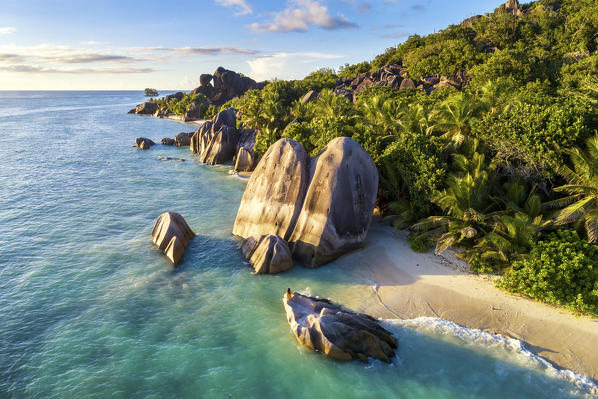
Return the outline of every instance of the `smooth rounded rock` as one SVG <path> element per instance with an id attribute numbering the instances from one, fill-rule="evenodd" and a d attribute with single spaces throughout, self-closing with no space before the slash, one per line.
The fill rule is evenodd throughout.
<path id="1" fill-rule="evenodd" d="M 284 138 L 279 140 L 270 147 L 258 163 L 245 189 L 233 228 L 233 234 L 245 238 L 267 234 L 276 235 L 287 241 L 292 232 L 299 214 L 308 184 L 309 176 L 308 169 L 309 157 L 301 144 L 288 138 Z"/>
<path id="2" fill-rule="evenodd" d="M 167 212 L 160 215 L 156 221 L 152 233 L 152 241 L 159 249 L 163 251 L 169 260 L 176 266 L 179 262 L 183 254 L 189 240 L 196 236 L 190 228 L 183 217 L 179 213 Z"/>
<path id="3" fill-rule="evenodd" d="M 273 235 L 263 235 L 258 237 L 253 236 L 244 240 L 241 246 L 242 251 L 247 260 L 251 263 L 254 269 L 257 274 L 273 274 L 283 272 L 289 270 L 293 267 L 292 255 L 286 242 L 280 237 Z"/>
<path id="4" fill-rule="evenodd" d="M 318 156 L 312 159 L 310 166 L 311 177 L 302 207 L 292 233 L 288 240 L 294 256 L 304 265 L 310 267 L 317 267 L 363 245 L 369 229 L 376 200 L 378 187 L 378 171 L 370 156 L 355 140 L 345 137 L 340 137 L 331 141 Z"/>

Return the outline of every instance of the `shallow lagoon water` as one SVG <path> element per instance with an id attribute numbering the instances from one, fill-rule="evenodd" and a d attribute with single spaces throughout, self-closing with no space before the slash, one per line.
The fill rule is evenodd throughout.
<path id="1" fill-rule="evenodd" d="M 157 145 L 147 152 L 132 147 L 135 137 L 143 136 L 158 140 L 194 128 L 174 122 L 125 114 L 144 97 L 132 92 L 0 92 L 0 397 L 13 398 L 302 398 L 306 397 L 347 398 L 379 397 L 414 398 L 561 398 L 590 396 L 592 382 L 566 372 L 559 372 L 520 347 L 517 342 L 457 327 L 441 320 L 386 321 L 399 338 L 399 353 L 393 364 L 337 363 L 299 347 L 286 322 L 281 296 L 286 287 L 342 301 L 354 295 L 367 295 L 366 282 L 342 273 L 334 264 L 315 270 L 296 268 L 289 273 L 273 276 L 254 276 L 242 257 L 230 232 L 246 182 L 229 175 L 227 166 L 211 167 L 201 165 L 188 149 Z M 179 211 L 198 235 L 191 241 L 180 267 L 175 271 L 149 240 L 155 218 L 164 211 Z M 161 156 L 184 158 L 186 162 L 160 161 Z"/>

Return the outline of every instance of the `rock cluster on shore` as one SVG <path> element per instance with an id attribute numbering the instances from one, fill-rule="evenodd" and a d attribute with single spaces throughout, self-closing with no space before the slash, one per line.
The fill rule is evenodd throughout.
<path id="1" fill-rule="evenodd" d="M 349 361 L 355 359 L 367 362 L 369 358 L 378 359 L 387 363 L 391 363 L 398 345 L 397 341 L 390 332 L 380 326 L 376 320 L 366 315 L 353 312 L 326 300 L 305 296 L 298 293 L 292 293 L 289 288 L 283 297 L 283 301 L 288 321 L 293 332 L 300 344 L 312 350 L 317 351 L 333 359 Z"/>
<path id="2" fill-rule="evenodd" d="M 184 253 L 186 247 L 189 240 L 196 236 L 190 228 L 183 217 L 179 213 L 167 212 L 160 215 L 156 221 L 152 233 L 152 241 L 159 249 L 163 251 L 166 256 L 174 266 L 177 266 Z"/>
<path id="3" fill-rule="evenodd" d="M 378 188 L 378 173 L 375 165 L 365 150 L 351 138 L 340 137 L 331 141 L 317 157 L 310 158 L 301 144 L 290 139 L 282 139 L 273 144 L 259 162 L 246 187 L 233 228 L 233 234 L 245 238 L 264 235 L 275 235 L 287 241 L 294 257 L 302 264 L 309 267 L 317 267 L 363 245 L 370 225 Z"/>

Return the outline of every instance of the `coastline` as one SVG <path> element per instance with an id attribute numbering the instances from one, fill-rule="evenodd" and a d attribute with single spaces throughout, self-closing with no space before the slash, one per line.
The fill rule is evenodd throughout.
<path id="1" fill-rule="evenodd" d="M 339 259 L 334 263 L 342 270 L 372 283 L 367 288 L 376 292 L 374 301 L 360 301 L 354 297 L 344 304 L 382 319 L 413 319 L 419 317 L 438 317 L 471 329 L 476 329 L 521 340 L 531 352 L 549 361 L 558 367 L 572 370 L 593 379 L 598 380 L 598 353 L 595 349 L 595 343 L 598 339 L 598 320 L 585 316 L 576 316 L 566 310 L 519 296 L 512 295 L 495 287 L 492 277 L 470 274 L 466 263 L 451 254 L 447 256 L 437 256 L 432 253 L 417 253 L 411 250 L 406 239 L 406 233 L 380 223 L 372 223 L 365 248 Z"/>
<path id="2" fill-rule="evenodd" d="M 346 306 L 381 319 L 412 319 L 420 317 L 437 317 L 471 329 L 476 329 L 522 341 L 531 352 L 549 361 L 558 367 L 574 371 L 598 381 L 598 351 L 595 351 L 593 342 L 598 341 L 598 320 L 585 316 L 575 316 L 570 311 L 506 292 L 495 287 L 493 276 L 477 275 L 471 273 L 467 264 L 448 250 L 441 256 L 434 255 L 433 251 L 426 253 L 413 252 L 408 244 L 406 232 L 397 230 L 379 221 L 373 221 L 369 232 L 365 247 L 342 257 L 333 263 L 343 271 L 367 281 L 368 285 L 360 288 L 376 291 L 372 302 L 372 295 L 356 296 L 341 298 Z M 192 125 L 201 125 L 204 120 L 184 122 L 174 115 L 165 119 Z M 251 173 L 243 173 L 239 178 L 248 179 Z"/>

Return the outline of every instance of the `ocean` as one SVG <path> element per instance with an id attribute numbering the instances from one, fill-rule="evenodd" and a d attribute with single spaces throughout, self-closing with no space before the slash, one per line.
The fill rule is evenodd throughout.
<path id="1" fill-rule="evenodd" d="M 364 295 L 368 282 L 342 272 L 334 263 L 315 270 L 299 268 L 280 275 L 256 276 L 243 258 L 231 231 L 246 181 L 229 174 L 230 166 L 202 166 L 189 149 L 157 145 L 147 152 L 133 147 L 135 137 L 144 136 L 156 141 L 193 128 L 176 122 L 127 114 L 128 109 L 145 100 L 141 92 L 0 92 L 0 398 L 346 398 L 586 398 L 597 392 L 593 381 L 565 370 L 559 370 L 527 351 L 521 342 L 463 328 L 441 319 L 387 320 L 383 323 L 399 338 L 399 351 L 392 364 L 333 361 L 300 347 L 289 328 L 281 300 L 285 288 L 342 301 L 352 295 Z M 191 242 L 176 271 L 150 241 L 153 222 L 165 211 L 180 212 L 197 235 Z M 163 156 L 186 160 L 159 160 Z"/>

